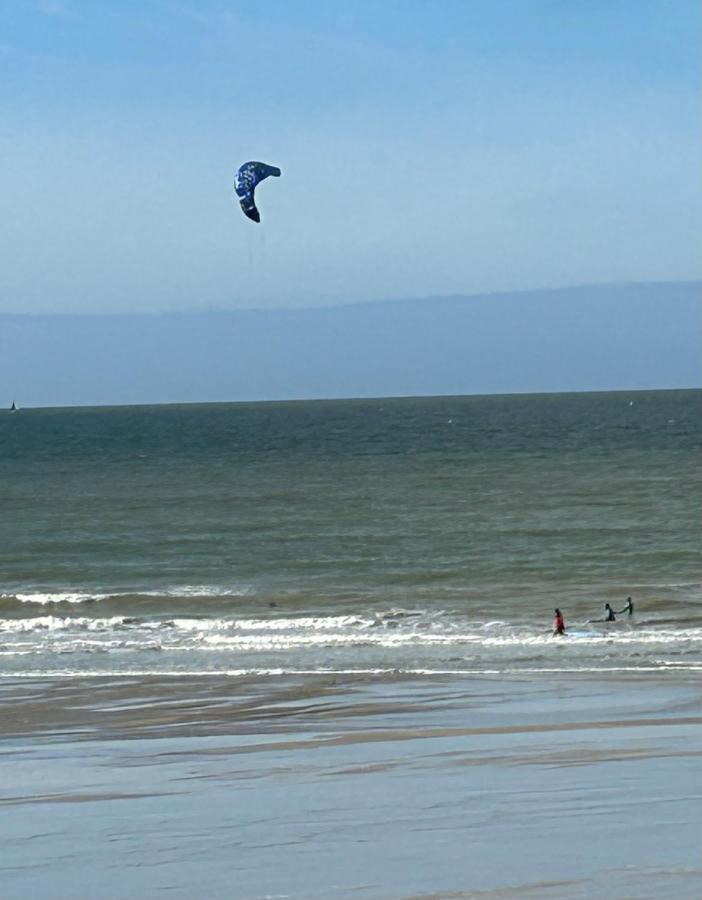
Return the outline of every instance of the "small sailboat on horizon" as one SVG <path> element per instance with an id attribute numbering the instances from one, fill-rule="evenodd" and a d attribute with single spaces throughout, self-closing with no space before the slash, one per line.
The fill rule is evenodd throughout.
<path id="1" fill-rule="evenodd" d="M 13 400 L 10 408 L 10 412 L 14 412 L 18 411 L 18 407 L 16 405 L 15 401 Z"/>

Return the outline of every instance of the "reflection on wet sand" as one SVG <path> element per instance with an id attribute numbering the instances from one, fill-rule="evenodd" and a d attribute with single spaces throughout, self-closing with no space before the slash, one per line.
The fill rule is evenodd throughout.
<path id="1" fill-rule="evenodd" d="M 692 677 L 654 678 L 639 674 L 610 683 L 583 678 L 372 679 L 319 676 L 253 680 L 222 677 L 16 681 L 2 685 L 3 716 L 0 745 L 4 766 L 0 835 L 6 855 L 1 874 L 7 897 L 99 896 L 110 899 L 154 895 L 166 889 L 171 897 L 198 897 L 205 882 L 211 897 L 390 898 L 420 900 L 475 897 L 698 896 L 700 884 L 699 685 Z"/>

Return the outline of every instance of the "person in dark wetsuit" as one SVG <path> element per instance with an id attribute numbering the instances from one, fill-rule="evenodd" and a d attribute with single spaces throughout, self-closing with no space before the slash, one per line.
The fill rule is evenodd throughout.
<path id="1" fill-rule="evenodd" d="M 627 599 L 627 605 L 621 610 L 616 614 L 623 614 L 628 613 L 629 617 L 633 615 L 633 603 L 630 595 Z"/>
<path id="2" fill-rule="evenodd" d="M 605 607 L 605 621 L 610 622 L 616 621 L 615 613 L 610 604 L 606 602 Z"/>
<path id="3" fill-rule="evenodd" d="M 554 609 L 554 621 L 553 625 L 554 627 L 553 636 L 560 636 L 565 634 L 565 626 L 563 616 L 559 609 Z"/>

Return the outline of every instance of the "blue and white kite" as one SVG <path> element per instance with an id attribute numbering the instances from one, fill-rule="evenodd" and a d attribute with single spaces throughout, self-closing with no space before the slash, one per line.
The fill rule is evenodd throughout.
<path id="1" fill-rule="evenodd" d="M 241 209 L 248 218 L 256 222 L 260 222 L 260 215 L 255 203 L 254 196 L 255 188 L 261 181 L 270 176 L 278 177 L 282 173 L 279 168 L 258 161 L 250 161 L 240 165 L 235 178 L 235 190 L 240 202 Z"/>

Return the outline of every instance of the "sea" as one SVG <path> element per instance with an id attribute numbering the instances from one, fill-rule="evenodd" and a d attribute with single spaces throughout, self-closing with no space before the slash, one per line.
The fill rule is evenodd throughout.
<path id="1" fill-rule="evenodd" d="M 702 391 L 664 391 L 36 409 L 0 413 L 0 677 L 171 675 L 227 674 L 266 677 L 281 674 L 331 673 L 400 676 L 693 670 L 702 668 L 702 628 L 700 467 Z M 635 613 L 604 622 L 604 603 L 621 610 L 631 596 Z M 564 612 L 566 636 L 553 637 L 554 608 Z"/>

